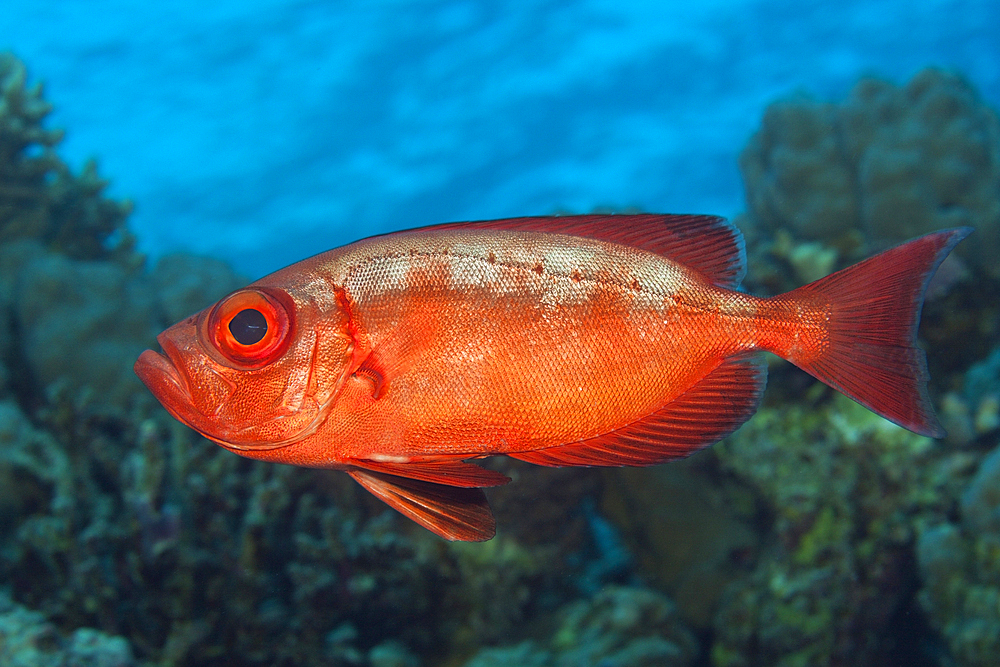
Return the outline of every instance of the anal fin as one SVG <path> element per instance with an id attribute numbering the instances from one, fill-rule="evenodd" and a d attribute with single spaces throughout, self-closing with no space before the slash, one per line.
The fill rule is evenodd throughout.
<path id="1" fill-rule="evenodd" d="M 759 354 L 747 353 L 728 358 L 679 397 L 646 417 L 612 432 L 577 442 L 533 451 L 507 454 L 512 457 L 534 464 L 552 466 L 647 466 L 685 457 L 728 436 L 751 417 L 758 409 L 766 380 L 766 365 Z"/>
<path id="2" fill-rule="evenodd" d="M 466 488 L 449 486 L 362 469 L 354 468 L 346 471 L 363 487 L 390 506 L 422 526 L 447 540 L 482 541 L 491 539 L 496 533 L 495 521 L 484 493 L 480 488 Z"/>

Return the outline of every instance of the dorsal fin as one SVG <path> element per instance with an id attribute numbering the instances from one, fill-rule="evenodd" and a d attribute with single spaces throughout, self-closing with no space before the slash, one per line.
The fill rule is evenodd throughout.
<path id="1" fill-rule="evenodd" d="M 563 234 L 594 239 L 643 249 L 663 256 L 700 272 L 717 286 L 732 289 L 738 287 L 746 272 L 745 246 L 741 232 L 724 218 L 708 215 L 632 214 L 543 216 L 442 224 L 411 231 L 438 231 L 460 229 L 524 231 Z"/>
<path id="2" fill-rule="evenodd" d="M 558 466 L 647 466 L 685 457 L 728 436 L 752 416 L 758 410 L 766 379 L 766 366 L 759 354 L 747 353 L 728 358 L 678 398 L 643 419 L 610 433 L 578 442 L 527 452 L 509 453 L 508 456 L 539 465 Z"/>

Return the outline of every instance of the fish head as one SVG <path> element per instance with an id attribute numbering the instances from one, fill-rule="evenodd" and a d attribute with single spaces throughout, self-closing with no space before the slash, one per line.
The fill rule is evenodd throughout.
<path id="1" fill-rule="evenodd" d="M 307 285 L 296 288 L 257 283 L 231 293 L 214 305 L 166 329 L 157 338 L 163 353 L 146 349 L 135 363 L 135 373 L 174 417 L 228 449 L 253 458 L 267 458 L 266 451 L 286 447 L 315 433 L 326 417 L 350 368 L 355 346 L 346 305 L 327 289 Z"/>

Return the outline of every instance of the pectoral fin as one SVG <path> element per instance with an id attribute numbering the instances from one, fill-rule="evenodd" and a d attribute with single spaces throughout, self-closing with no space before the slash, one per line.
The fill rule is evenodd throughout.
<path id="1" fill-rule="evenodd" d="M 485 541 L 491 539 L 496 533 L 495 521 L 484 493 L 480 488 L 465 488 L 445 485 L 358 468 L 354 468 L 347 471 L 364 488 L 401 513 L 436 534 L 448 540 L 473 541 Z"/>

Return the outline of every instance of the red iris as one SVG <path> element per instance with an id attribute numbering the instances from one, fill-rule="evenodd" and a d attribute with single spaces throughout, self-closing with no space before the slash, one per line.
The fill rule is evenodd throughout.
<path id="1" fill-rule="evenodd" d="M 230 295 L 218 303 L 209 315 L 207 329 L 215 346 L 226 359 L 246 368 L 259 368 L 270 363 L 282 355 L 287 348 L 292 326 L 292 310 L 289 298 L 284 293 L 263 288 L 241 290 Z"/>

